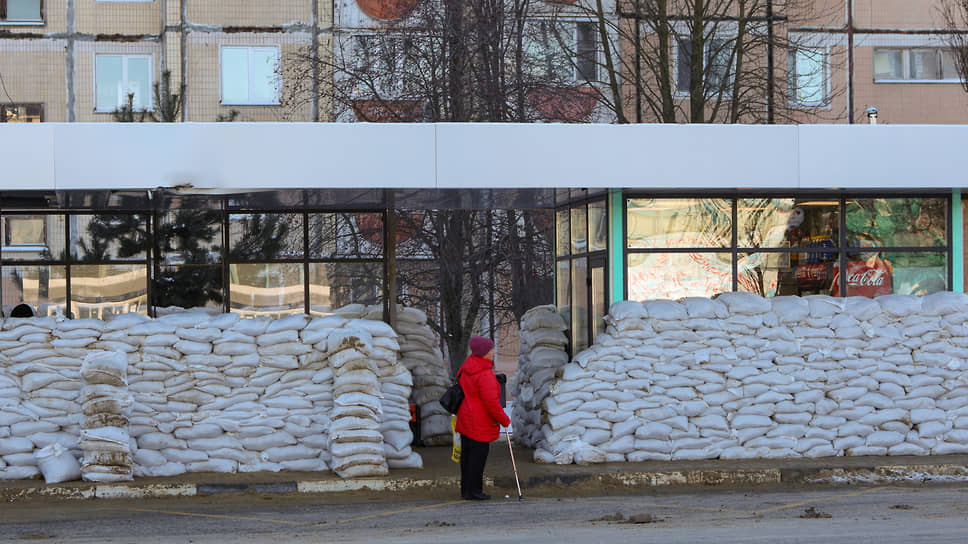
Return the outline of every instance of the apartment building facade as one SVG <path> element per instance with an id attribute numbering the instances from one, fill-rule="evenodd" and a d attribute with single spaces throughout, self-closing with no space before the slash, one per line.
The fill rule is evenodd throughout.
<path id="1" fill-rule="evenodd" d="M 125 105 L 130 92 L 135 110 L 154 107 L 153 87 L 165 71 L 170 72 L 173 92 L 185 85 L 182 121 L 207 122 L 228 119 L 243 121 L 312 121 L 372 119 L 357 109 L 344 116 L 336 113 L 328 90 L 309 87 L 306 100 L 287 100 L 297 82 L 290 63 L 330 55 L 344 47 L 354 55 L 362 55 L 369 37 L 413 18 L 417 1 L 345 0 L 283 0 L 275 2 L 160 0 L 2 0 L 0 12 L 0 121 L 96 122 L 113 120 L 112 112 Z M 797 45 L 772 52 L 779 106 L 790 114 L 769 117 L 773 122 L 838 123 L 868 122 L 866 111 L 876 107 L 881 123 L 944 124 L 968 122 L 967 98 L 946 40 L 936 0 L 902 1 L 810 0 L 799 4 L 807 9 L 786 12 L 778 5 L 771 16 L 755 14 L 760 27 L 766 21 L 778 44 Z M 595 104 L 595 91 L 580 88 L 582 82 L 607 83 L 604 54 L 589 8 L 578 3 L 537 1 L 530 11 L 532 40 L 544 40 L 538 46 L 526 45 L 526 53 L 540 57 L 533 64 L 580 89 L 566 104 L 558 96 L 543 101 L 539 90 L 528 95 L 537 120 L 615 121 L 615 113 Z M 688 110 L 689 69 L 683 62 L 688 48 L 674 42 L 670 69 L 679 110 Z M 628 55 L 630 34 L 618 30 L 635 18 L 622 6 L 606 5 L 614 40 Z M 554 20 L 566 32 L 550 35 L 542 24 Z M 653 122 L 662 120 L 646 113 L 631 121 Z M 765 122 L 767 116 L 740 118 L 740 122 Z M 596 60 L 580 54 L 597 49 Z M 620 62 L 618 72 L 634 70 Z M 565 49 L 565 58 L 548 49 Z M 639 18 L 646 37 L 649 25 Z"/>

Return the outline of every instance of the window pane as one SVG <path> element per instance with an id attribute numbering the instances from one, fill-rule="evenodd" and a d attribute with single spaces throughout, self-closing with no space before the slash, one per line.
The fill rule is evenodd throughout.
<path id="1" fill-rule="evenodd" d="M 381 257 L 383 253 L 383 213 L 361 212 L 359 213 L 332 213 L 310 214 L 309 219 L 309 258 L 356 257 Z"/>
<path id="2" fill-rule="evenodd" d="M 732 213 L 730 200 L 724 199 L 628 199 L 627 216 L 628 247 L 635 248 L 729 247 L 731 243 Z"/>
<path id="3" fill-rule="evenodd" d="M 21 303 L 31 304 L 37 316 L 59 315 L 66 315 L 66 266 L 6 266 L 2 268 L 3 293 L 3 316 L 9 316 L 11 308 Z"/>
<path id="4" fill-rule="evenodd" d="M 573 353 L 577 353 L 589 347 L 588 314 L 588 290 L 587 279 L 588 275 L 586 258 L 582 257 L 573 259 L 571 284 L 572 288 L 571 298 L 572 302 L 571 309 L 571 324 L 573 347 Z"/>
<path id="5" fill-rule="evenodd" d="M 152 305 L 158 308 L 186 309 L 195 308 L 222 308 L 224 299 L 222 265 L 182 265 L 180 266 L 163 266 L 152 283 Z"/>
<path id="6" fill-rule="evenodd" d="M 146 258 L 149 243 L 148 216 L 144 215 L 112 214 L 98 214 L 94 215 L 71 215 L 72 232 L 74 232 L 71 248 L 72 258 L 91 263 L 98 263 L 114 260 L 142 260 Z"/>
<path id="7" fill-rule="evenodd" d="M 102 319 L 115 315 L 132 312 L 147 314 L 147 265 L 133 265 L 111 264 L 109 265 L 76 265 L 71 267 L 71 307 L 75 318 L 85 318 L 90 317 Z"/>
<path id="8" fill-rule="evenodd" d="M 570 260 L 558 261 L 556 267 L 556 303 L 559 310 L 565 319 L 567 324 L 571 322 L 568 317 L 570 310 L 571 283 Z"/>
<path id="9" fill-rule="evenodd" d="M 584 204 L 571 209 L 571 250 L 573 254 L 583 253 L 587 252 L 587 223 L 586 210 Z"/>
<path id="10" fill-rule="evenodd" d="M 661 253 L 645 254 L 637 253 L 628 255 L 628 283 L 629 299 L 641 301 L 652 299 L 676 299 L 684 297 L 710 297 L 718 293 L 732 291 L 732 266 L 730 254 L 726 253 Z"/>
<path id="11" fill-rule="evenodd" d="M 122 106 L 122 99 L 124 95 L 122 73 L 122 57 L 118 55 L 96 55 L 96 110 L 104 112 L 112 111 Z"/>
<path id="12" fill-rule="evenodd" d="M 234 261 L 258 261 L 282 259 L 297 259 L 302 257 L 304 252 L 302 214 L 232 214 L 229 219 L 230 241 L 229 260 Z"/>
<path id="13" fill-rule="evenodd" d="M 592 23 L 577 23 L 577 57 L 576 61 L 578 77 L 580 81 L 590 81 L 595 82 L 598 78 L 597 72 L 598 38 L 598 33 L 596 25 Z"/>
<path id="14" fill-rule="evenodd" d="M 133 105 L 135 109 L 139 109 L 149 108 L 151 104 L 151 97 L 152 91 L 150 85 L 150 59 L 147 57 L 127 57 L 127 89 L 126 93 L 134 93 L 134 98 Z"/>
<path id="15" fill-rule="evenodd" d="M 778 253 L 763 253 L 746 254 L 742 253 L 737 255 L 737 269 L 738 275 L 737 290 L 743 292 L 751 292 L 766 297 L 781 295 L 797 295 L 801 293 L 796 284 L 796 270 L 791 265 L 791 253 L 786 252 Z M 805 290 L 801 294 L 813 294 L 813 291 Z M 803 273 L 807 273 L 810 269 L 804 269 Z M 830 277 L 825 275 L 828 283 Z"/>
<path id="16" fill-rule="evenodd" d="M 166 264 L 213 264 L 221 262 L 222 213 L 218 211 L 212 210 L 179 209 L 160 216 L 160 224 L 156 232 L 156 241 L 161 252 L 161 263 Z"/>
<path id="17" fill-rule="evenodd" d="M 62 261 L 66 258 L 65 249 L 65 224 L 63 215 L 8 215 L 2 220 L 3 238 L 2 256 L 4 261 L 40 260 L 45 261 Z"/>
<path id="18" fill-rule="evenodd" d="M 252 92 L 251 101 L 258 103 L 273 103 L 278 102 L 277 67 L 278 50 L 270 48 L 252 49 Z"/>
<path id="19" fill-rule="evenodd" d="M 911 79 L 917 79 L 934 80 L 939 79 L 939 70 L 938 51 L 933 49 L 928 50 L 914 50 L 909 52 L 910 71 Z"/>
<path id="20" fill-rule="evenodd" d="M 879 252 L 849 253 L 847 263 L 847 296 L 865 296 L 872 297 L 887 294 L 921 295 L 947 290 L 947 259 L 945 254 L 940 252 Z M 835 284 L 835 294 L 839 290 Z"/>
<path id="21" fill-rule="evenodd" d="M 902 59 L 902 51 L 898 50 L 875 50 L 874 57 L 874 76 L 875 80 L 881 79 L 898 80 L 903 78 Z"/>
<path id="22" fill-rule="evenodd" d="M 608 314 L 607 295 L 605 288 L 605 268 L 602 266 L 593 266 L 591 269 L 591 277 L 592 317 L 593 321 L 592 326 L 592 343 L 601 334 L 605 332 L 605 326 L 604 317 Z"/>
<path id="23" fill-rule="evenodd" d="M 41 15 L 40 0 L 6 0 L 7 8 L 7 21 L 41 21 Z"/>
<path id="24" fill-rule="evenodd" d="M 725 86 L 729 84 L 730 68 L 730 58 L 733 46 L 732 41 L 724 38 L 710 38 L 706 44 L 707 49 L 706 58 L 707 88 L 717 92 L 722 91 L 726 91 Z"/>
<path id="25" fill-rule="evenodd" d="M 309 267 L 310 309 L 311 314 L 328 314 L 350 304 L 377 305 L 382 304 L 383 294 L 382 289 L 383 263 L 311 263 Z"/>
<path id="26" fill-rule="evenodd" d="M 243 104 L 249 102 L 249 61 L 247 48 L 225 47 L 221 51 L 221 86 L 222 102 L 228 104 Z"/>
<path id="27" fill-rule="evenodd" d="M 570 238 L 570 210 L 560 210 L 556 212 L 556 230 L 557 234 L 556 253 L 557 256 L 565 256 L 570 254 L 570 249 L 571 245 Z"/>
<path id="28" fill-rule="evenodd" d="M 608 228 L 608 220 L 606 210 L 606 205 L 604 201 L 596 201 L 588 204 L 588 209 L 589 251 L 607 250 Z"/>
<path id="29" fill-rule="evenodd" d="M 230 310 L 235 311 L 246 317 L 266 316 L 275 318 L 304 312 L 304 287 L 303 265 L 299 263 L 279 263 L 277 264 L 233 264 L 229 265 L 230 283 Z"/>
<path id="30" fill-rule="evenodd" d="M 738 247 L 769 248 L 798 247 L 836 247 L 839 239 L 839 203 L 835 200 L 824 200 L 814 199 L 808 200 L 766 198 L 762 199 L 739 199 L 738 204 L 737 217 L 738 222 L 737 237 Z"/>
<path id="31" fill-rule="evenodd" d="M 815 105 L 824 103 L 826 87 L 824 79 L 824 55 L 822 50 L 801 49 L 796 52 L 796 71 L 795 75 L 796 87 L 796 100 L 798 104 Z"/>
<path id="32" fill-rule="evenodd" d="M 942 79 L 960 79 L 956 62 L 956 52 L 949 50 L 941 50 Z"/>
<path id="33" fill-rule="evenodd" d="M 859 199 L 848 201 L 846 208 L 847 244 L 853 247 L 941 247 L 947 245 L 946 217 L 947 213 L 947 200 L 940 198 L 880 198 L 876 199 Z"/>
<path id="34" fill-rule="evenodd" d="M 677 67 L 676 90 L 681 93 L 689 93 L 691 84 L 691 66 L 692 42 L 685 40 L 679 40 L 677 50 Z"/>

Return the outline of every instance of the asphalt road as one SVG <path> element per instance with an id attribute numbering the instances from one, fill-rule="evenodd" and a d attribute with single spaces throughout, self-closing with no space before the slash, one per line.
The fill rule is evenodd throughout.
<path id="1" fill-rule="evenodd" d="M 936 485 L 913 487 L 806 488 L 790 490 L 719 490 L 562 498 L 526 496 L 524 500 L 498 498 L 485 502 L 454 501 L 452 497 L 395 500 L 385 495 L 217 495 L 187 499 L 46 501 L 4 504 L 0 511 L 0 542 L 99 543 L 287 543 L 362 542 L 441 543 L 448 542 L 558 544 L 565 542 L 615 542 L 818 543 L 968 543 L 968 485 Z"/>

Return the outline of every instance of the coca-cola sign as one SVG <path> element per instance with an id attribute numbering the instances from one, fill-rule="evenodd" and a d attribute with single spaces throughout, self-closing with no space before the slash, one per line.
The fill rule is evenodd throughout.
<path id="1" fill-rule="evenodd" d="M 872 297 L 892 293 L 892 267 L 889 262 L 881 259 L 876 260 L 852 261 L 847 261 L 847 296 L 861 296 Z M 835 291 L 839 289 L 839 281 L 835 277 Z M 835 263 L 835 270 L 839 268 Z"/>

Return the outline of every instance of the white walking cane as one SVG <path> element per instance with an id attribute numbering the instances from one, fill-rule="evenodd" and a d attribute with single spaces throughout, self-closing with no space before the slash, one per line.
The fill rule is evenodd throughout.
<path id="1" fill-rule="evenodd" d="M 523 497 L 517 471 L 513 453 L 513 449 L 511 445 L 511 439 L 509 431 L 507 427 L 505 427 L 505 431 L 507 439 L 509 446 L 509 450 L 515 479 L 518 493 L 518 498 L 520 502 L 523 498 Z"/>

